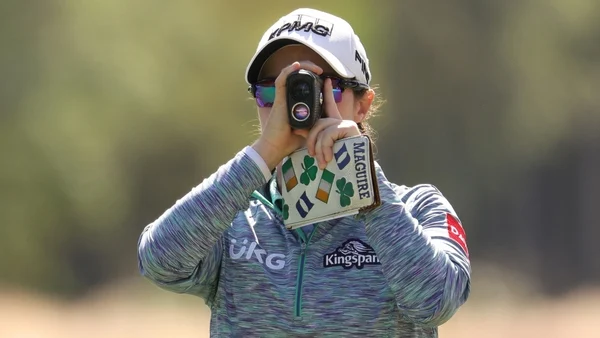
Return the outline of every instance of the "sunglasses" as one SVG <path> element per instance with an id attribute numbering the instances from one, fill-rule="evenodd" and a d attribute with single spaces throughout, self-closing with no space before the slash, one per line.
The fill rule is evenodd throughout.
<path id="1" fill-rule="evenodd" d="M 275 88 L 274 79 L 264 79 L 250 86 L 248 90 L 255 99 L 258 107 L 272 107 L 275 97 Z M 342 94 L 345 89 L 351 89 L 357 91 L 370 88 L 368 86 L 357 81 L 329 76 L 321 76 L 323 81 L 327 78 L 331 79 L 332 83 L 334 99 L 336 103 L 342 102 Z"/>

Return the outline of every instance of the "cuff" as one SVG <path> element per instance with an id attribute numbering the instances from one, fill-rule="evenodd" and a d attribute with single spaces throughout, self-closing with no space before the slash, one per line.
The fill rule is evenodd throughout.
<path id="1" fill-rule="evenodd" d="M 247 146 L 241 151 L 245 154 L 251 158 L 256 164 L 259 167 L 265 178 L 265 183 L 269 181 L 271 179 L 272 175 L 272 174 L 264 160 L 251 146 Z"/>

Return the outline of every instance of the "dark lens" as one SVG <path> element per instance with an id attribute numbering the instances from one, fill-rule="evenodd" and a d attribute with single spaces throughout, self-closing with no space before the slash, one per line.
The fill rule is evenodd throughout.
<path id="1" fill-rule="evenodd" d="M 298 101 L 303 101 L 307 99 L 310 94 L 310 88 L 308 83 L 304 82 L 298 82 L 296 83 L 295 83 L 291 91 L 293 98 Z"/>
<path id="2" fill-rule="evenodd" d="M 310 113 L 309 109 L 307 105 L 302 103 L 297 103 L 292 109 L 292 114 L 294 118 L 295 119 L 301 122 L 305 120 L 309 117 Z"/>

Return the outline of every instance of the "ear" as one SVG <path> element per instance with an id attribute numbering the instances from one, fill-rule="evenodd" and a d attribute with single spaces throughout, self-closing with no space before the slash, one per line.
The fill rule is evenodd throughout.
<path id="1" fill-rule="evenodd" d="M 368 116 L 369 110 L 375 97 L 375 92 L 371 88 L 366 91 L 362 97 L 355 100 L 354 109 L 354 120 L 356 123 L 360 123 L 364 121 Z"/>

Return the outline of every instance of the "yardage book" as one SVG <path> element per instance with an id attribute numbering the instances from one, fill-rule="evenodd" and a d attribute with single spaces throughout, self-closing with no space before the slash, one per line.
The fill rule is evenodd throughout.
<path id="1" fill-rule="evenodd" d="M 306 148 L 300 149 L 285 158 L 281 168 L 277 173 L 279 182 L 283 182 L 281 189 L 283 200 L 283 217 L 286 228 L 294 229 L 307 225 L 355 214 L 374 207 L 380 204 L 380 199 L 372 154 L 372 145 L 369 136 L 362 135 L 347 138 L 336 141 L 334 145 L 334 157 L 322 171 L 318 168 L 316 159 L 310 156 Z"/>

